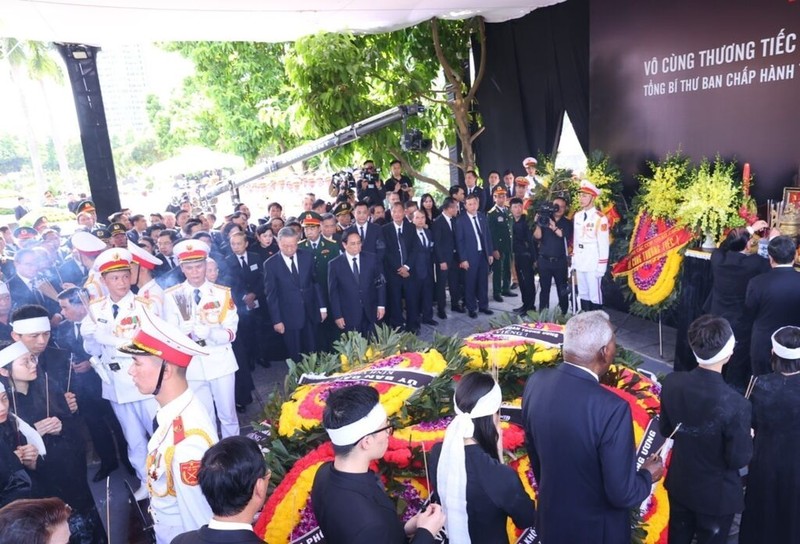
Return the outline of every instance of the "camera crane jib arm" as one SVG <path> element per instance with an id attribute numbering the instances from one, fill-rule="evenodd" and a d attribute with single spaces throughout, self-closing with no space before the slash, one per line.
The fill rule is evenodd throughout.
<path id="1" fill-rule="evenodd" d="M 424 107 L 418 104 L 395 107 L 358 122 L 325 136 L 255 165 L 225 180 L 218 186 L 200 196 L 201 203 L 205 205 L 213 198 L 230 190 L 235 197 L 239 187 L 263 177 L 271 173 L 324 152 L 352 142 L 363 136 L 370 134 L 400 120 L 404 121 L 408 116 L 417 115 L 424 112 Z"/>

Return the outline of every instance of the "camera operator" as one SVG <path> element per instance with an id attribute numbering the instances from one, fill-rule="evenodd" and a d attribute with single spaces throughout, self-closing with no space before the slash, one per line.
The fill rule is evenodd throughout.
<path id="1" fill-rule="evenodd" d="M 333 174 L 329 188 L 329 195 L 339 201 L 342 196 L 346 201 L 349 192 L 354 192 L 359 187 L 351 170 L 343 170 Z"/>
<path id="2" fill-rule="evenodd" d="M 413 180 L 407 176 L 401 173 L 402 167 L 400 160 L 394 160 L 390 163 L 391 175 L 384 183 L 384 189 L 386 193 L 393 192 L 399 195 L 401 203 L 405 203 L 413 198 L 414 193 Z"/>
<path id="3" fill-rule="evenodd" d="M 572 224 L 565 216 L 567 201 L 561 197 L 555 197 L 551 204 L 543 204 L 535 215 L 536 225 L 532 235 L 539 243 L 538 267 L 540 279 L 540 298 L 539 311 L 549 307 L 551 282 L 555 280 L 559 303 L 562 313 L 566 313 L 568 305 L 568 282 L 567 243 L 572 237 Z"/>
<path id="4" fill-rule="evenodd" d="M 358 184 L 357 197 L 359 202 L 364 202 L 369 206 L 382 202 L 385 197 L 385 193 L 383 187 L 383 183 L 380 178 L 380 173 L 375 167 L 373 161 L 366 161 L 362 167 Z"/>

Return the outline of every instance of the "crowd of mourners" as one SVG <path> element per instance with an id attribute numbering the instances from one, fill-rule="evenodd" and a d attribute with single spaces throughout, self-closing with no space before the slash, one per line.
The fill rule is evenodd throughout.
<path id="1" fill-rule="evenodd" d="M 471 373 L 459 381 L 453 401 L 456 415 L 430 459 L 431 503 L 407 523 L 401 523 L 370 464 L 384 455 L 393 427 L 374 389 L 360 384 L 336 390 L 328 397 L 323 422 L 334 448 L 335 460 L 320 467 L 312 491 L 313 510 L 328 543 L 434 541 L 446 535 L 450 542 L 506 542 L 507 517 L 520 527 L 535 527 L 541 543 L 627 543 L 631 540 L 630 511 L 645 501 L 664 472 L 663 457 L 652 454 L 637 470 L 630 408 L 598 383 L 617 355 L 614 330 L 602 307 L 601 281 L 608 265 L 609 222 L 595 207 L 598 188 L 580 180 L 577 211 L 568 219 L 569 201 L 559 196 L 543 209 L 530 195 L 538 183 L 535 160 L 523 160 L 526 176 L 490 171 L 484 187 L 473 170 L 439 202 L 429 193 L 416 198 L 413 181 L 393 162 L 391 177 L 381 182 L 369 160 L 357 181 L 330 184 L 331 203 L 310 193 L 302 196 L 302 213 L 287 218 L 280 203 L 269 203 L 266 216 L 254 222 L 248 205 L 240 203 L 223 219 L 193 208 L 188 198 L 168 210 L 147 215 L 120 210 L 100 224 L 92 200 L 74 202 L 77 230 L 65 240 L 42 216 L 30 227 L 0 227 L 0 501 L 0 534 L 3 542 L 100 542 L 108 541 L 88 481 L 104 481 L 120 467 L 139 479 L 135 500 L 149 501 L 157 542 L 258 542 L 249 525 L 266 500 L 269 475 L 256 444 L 240 435 L 238 416 L 252 401 L 254 368 L 331 347 L 344 331 L 369 336 L 379 322 L 415 333 L 454 313 L 489 314 L 489 282 L 495 302 L 520 295 L 519 313 L 548 308 L 552 283 L 564 314 L 570 305 L 568 270 L 576 272 L 577 288 L 563 343 L 564 364 L 532 374 L 526 386 L 521 409 L 537 494 L 535 507 L 514 471 L 504 465 L 499 430 L 500 387 L 489 374 Z M 661 393 L 660 432 L 674 440 L 667 478 L 670 543 L 725 543 L 741 512 L 740 543 L 800 542 L 800 462 L 790 454 L 800 439 L 800 277 L 793 267 L 798 244 L 760 223 L 732 231 L 710 258 L 714 280 L 705 315 L 692 322 L 687 339 L 698 364 L 694 370 L 667 375 Z M 87 474 L 86 433 L 101 464 L 95 474 Z M 752 243 L 758 230 L 769 239 L 767 257 L 758 256 Z"/>

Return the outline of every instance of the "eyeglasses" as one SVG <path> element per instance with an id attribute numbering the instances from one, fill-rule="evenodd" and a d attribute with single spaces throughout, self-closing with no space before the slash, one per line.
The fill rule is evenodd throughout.
<path id="1" fill-rule="evenodd" d="M 394 428 L 392 424 L 388 424 L 388 425 L 370 433 L 366 435 L 359 439 L 357 443 L 359 442 L 368 436 L 374 435 L 380 433 L 384 431 L 388 431 L 388 436 L 392 436 L 394 431 Z"/>

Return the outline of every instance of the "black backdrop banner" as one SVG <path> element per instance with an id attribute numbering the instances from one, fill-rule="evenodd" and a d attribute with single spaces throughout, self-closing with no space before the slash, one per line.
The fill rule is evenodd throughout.
<path id="1" fill-rule="evenodd" d="M 492 170 L 512 169 L 517 175 L 524 175 L 522 159 L 542 153 L 550 156 L 559 141 L 564 112 L 568 114 L 584 151 L 588 151 L 589 135 L 589 0 L 568 0 L 562 3 L 536 10 L 524 17 L 503 23 L 486 25 L 487 57 L 486 71 L 476 95 L 486 132 L 475 141 L 477 162 L 484 178 Z M 480 47 L 474 47 L 476 59 L 481 55 Z"/>
<path id="2" fill-rule="evenodd" d="M 591 147 L 603 150 L 623 169 L 627 190 L 635 188 L 634 176 L 645 169 L 645 160 L 656 160 L 679 149 L 696 161 L 719 153 L 723 159 L 750 163 L 755 177 L 752 193 L 760 201 L 781 198 L 783 187 L 791 185 L 800 165 L 800 23 L 800 2 L 793 0 L 674 0 L 667 2 L 632 0 L 607 0 L 591 3 Z"/>

